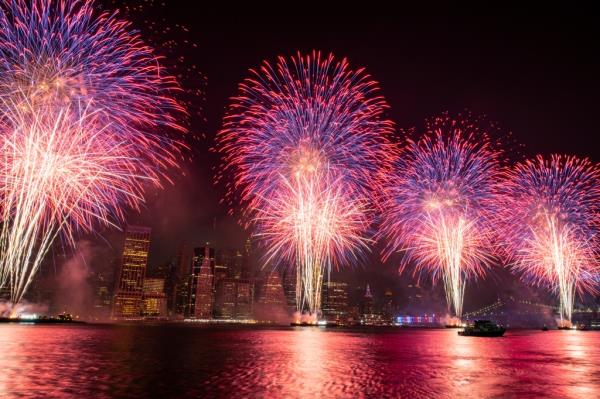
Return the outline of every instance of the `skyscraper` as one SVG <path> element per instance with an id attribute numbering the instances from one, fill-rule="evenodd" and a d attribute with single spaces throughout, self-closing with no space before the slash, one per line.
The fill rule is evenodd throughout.
<path id="1" fill-rule="evenodd" d="M 261 278 L 261 284 L 258 285 L 257 305 L 253 309 L 254 318 L 262 321 L 280 323 L 289 323 L 291 311 L 287 304 L 287 299 L 284 292 L 281 275 L 278 270 L 272 270 Z"/>
<path id="2" fill-rule="evenodd" d="M 252 319 L 252 314 L 253 300 L 254 294 L 253 283 L 248 279 L 238 279 L 236 287 L 236 319 Z"/>
<path id="3" fill-rule="evenodd" d="M 190 283 L 190 288 L 188 316 L 192 318 L 203 319 L 208 319 L 212 318 L 213 304 L 213 278 L 215 259 L 215 250 L 208 246 L 202 247 L 194 248 L 194 254 L 192 260 L 192 273 Z"/>
<path id="4" fill-rule="evenodd" d="M 283 286 L 287 304 L 289 310 L 292 312 L 296 311 L 296 291 L 297 277 L 295 268 L 289 267 L 284 270 L 283 277 Z"/>
<path id="5" fill-rule="evenodd" d="M 178 267 L 171 261 L 170 261 L 153 266 L 155 267 L 149 266 L 146 275 L 146 280 L 150 277 L 153 278 L 164 279 L 164 288 L 163 290 L 166 297 L 167 308 L 169 311 L 174 309 L 176 296 L 177 274 Z"/>
<path id="6" fill-rule="evenodd" d="M 94 291 L 94 303 L 93 301 L 94 310 L 92 316 L 95 318 L 105 319 L 109 317 L 111 312 L 111 306 L 113 297 L 112 293 L 112 289 L 114 286 L 114 281 L 105 274 L 101 272 L 94 272 L 92 278 L 93 278 L 92 282 Z"/>
<path id="7" fill-rule="evenodd" d="M 238 279 L 228 278 L 223 278 L 218 281 L 216 285 L 214 313 L 215 317 L 219 319 L 231 319 L 235 318 L 236 314 L 237 284 Z"/>
<path id="8" fill-rule="evenodd" d="M 176 270 L 174 296 L 174 310 L 175 315 L 182 317 L 189 314 L 189 301 L 190 288 L 189 286 L 191 278 L 192 260 L 191 254 L 192 252 L 185 241 L 181 243 L 177 252 L 175 263 L 176 263 Z"/>
<path id="9" fill-rule="evenodd" d="M 215 293 L 214 314 L 215 318 L 224 319 L 249 319 L 252 317 L 253 297 L 253 285 L 249 279 L 223 278 L 217 283 Z"/>
<path id="10" fill-rule="evenodd" d="M 367 284 L 365 293 L 363 299 L 363 307 L 362 311 L 363 315 L 370 315 L 374 313 L 374 309 L 373 298 L 370 288 L 370 284 Z"/>
<path id="11" fill-rule="evenodd" d="M 391 322 L 393 321 L 394 313 L 393 295 L 392 290 L 388 289 L 385 292 L 384 297 L 383 312 L 383 316 L 385 320 L 389 320 Z"/>
<path id="12" fill-rule="evenodd" d="M 232 258 L 232 271 L 233 277 L 238 279 L 241 278 L 247 278 L 247 274 L 245 270 L 244 271 L 245 257 L 240 251 L 235 251 Z"/>
<path id="13" fill-rule="evenodd" d="M 349 296 L 348 289 L 348 284 L 344 282 L 327 281 L 323 285 L 323 303 L 322 307 L 323 311 L 323 317 L 328 321 L 338 323 L 346 323 L 349 315 L 349 305 L 348 300 Z"/>
<path id="14" fill-rule="evenodd" d="M 367 284 L 365 294 L 363 298 L 363 306 L 361 320 L 361 324 L 368 325 L 381 325 L 388 324 L 392 321 L 384 320 L 381 314 L 375 311 L 373 296 L 371 292 L 369 284 Z"/>
<path id="15" fill-rule="evenodd" d="M 115 319 L 139 319 L 142 315 L 142 306 L 144 283 L 144 279 L 147 267 L 151 228 L 139 226 L 128 226 L 125 232 L 125 239 L 123 249 L 121 265 L 114 299 L 112 317 Z"/>
<path id="16" fill-rule="evenodd" d="M 223 279 L 228 277 L 230 272 L 229 268 L 230 264 L 229 260 L 230 258 L 227 253 L 221 250 L 217 250 L 215 258 L 214 276 L 214 280 L 215 288 L 218 284 L 219 280 Z"/>
<path id="17" fill-rule="evenodd" d="M 268 275 L 262 288 L 261 293 L 259 297 L 259 303 L 266 305 L 272 305 L 280 307 L 287 305 L 287 301 L 285 296 L 281 279 L 279 273 L 276 271 L 271 271 Z"/>
<path id="18" fill-rule="evenodd" d="M 241 278 L 246 279 L 251 279 L 255 277 L 254 272 L 255 272 L 254 267 L 252 246 L 252 242 L 250 238 L 247 238 L 244 246 L 244 250 L 241 269 L 242 269 Z"/>
<path id="19" fill-rule="evenodd" d="M 167 318 L 167 297 L 165 293 L 165 279 L 161 278 L 145 278 L 144 283 L 143 312 L 143 316 L 147 318 L 158 318 L 162 319 Z"/>

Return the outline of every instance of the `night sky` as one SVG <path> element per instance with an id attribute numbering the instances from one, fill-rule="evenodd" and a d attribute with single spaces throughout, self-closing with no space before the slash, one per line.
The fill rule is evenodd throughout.
<path id="1" fill-rule="evenodd" d="M 201 88 L 203 95 L 192 99 L 191 133 L 198 140 L 191 140 L 191 159 L 182 164 L 184 175 L 175 177 L 175 184 L 150 196 L 147 207 L 140 215 L 131 214 L 129 222 L 149 225 L 154 229 L 150 265 L 171 260 L 181 239 L 197 245 L 210 240 L 218 247 L 240 246 L 247 235 L 219 202 L 224 192 L 213 184 L 214 169 L 218 164 L 217 156 L 209 151 L 231 96 L 236 95 L 236 87 L 248 74 L 248 68 L 258 67 L 264 59 L 272 60 L 277 56 L 317 50 L 348 58 L 352 67 L 364 67 L 379 83 L 390 108 L 387 116 L 400 128 L 421 127 L 424 119 L 446 111 L 456 113 L 466 109 L 498 122 L 503 131 L 513 133 L 512 140 L 525 146 L 512 156 L 558 153 L 577 154 L 600 162 L 600 148 L 596 145 L 599 80 L 599 26 L 592 15 L 528 16 L 451 16 L 403 14 L 363 5 L 354 15 L 330 13 L 322 14 L 314 7 L 303 14 L 300 3 L 296 14 L 273 15 L 275 9 L 255 10 L 249 15 L 233 8 L 212 12 L 196 2 L 166 0 L 162 2 L 105 1 L 107 9 L 119 8 L 149 42 L 172 61 L 174 54 L 184 57 L 177 65 L 175 75 L 195 64 L 200 74 L 182 75 L 182 84 Z M 381 265 L 376 256 L 353 275 L 370 280 L 382 287 L 388 275 L 395 274 L 395 265 Z M 497 270 L 478 291 L 484 291 L 489 284 L 506 286 L 507 275 Z M 109 242 L 118 242 L 116 233 L 105 232 Z M 201 117 L 194 112 L 201 109 Z"/>

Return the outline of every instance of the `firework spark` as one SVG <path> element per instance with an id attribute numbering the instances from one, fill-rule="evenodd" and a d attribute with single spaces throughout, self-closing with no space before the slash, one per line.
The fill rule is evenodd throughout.
<path id="1" fill-rule="evenodd" d="M 225 158 L 222 173 L 233 175 L 233 183 L 229 185 L 228 199 L 232 200 L 239 194 L 244 210 L 245 222 L 254 226 L 257 236 L 261 237 L 267 248 L 267 260 L 295 265 L 298 278 L 297 295 L 298 310 L 314 313 L 320 310 L 320 290 L 324 271 L 332 266 L 352 261 L 369 243 L 367 232 L 373 217 L 372 201 L 374 177 L 386 158 L 387 137 L 393 125 L 381 117 L 387 105 L 377 94 L 377 85 L 361 70 L 351 71 L 346 60 L 336 61 L 332 55 L 324 58 L 316 51 L 312 55 L 287 58 L 280 57 L 274 66 L 267 62 L 240 86 L 240 94 L 235 98 L 218 139 L 218 148 Z"/>
<path id="2" fill-rule="evenodd" d="M 13 131 L 4 135 L 2 142 L 2 160 L 0 172 L 1 189 L 0 196 L 3 223 L 0 240 L 2 244 L 3 280 L 10 281 L 12 303 L 17 303 L 26 290 L 45 255 L 57 234 L 61 231 L 67 240 L 72 240 L 74 230 L 91 231 L 94 221 L 110 225 L 123 218 L 120 206 L 127 205 L 137 207 L 142 198 L 144 183 L 158 184 L 159 180 L 157 175 L 141 168 L 136 159 L 129 156 L 131 145 L 107 133 L 94 114 L 85 115 L 74 121 L 69 116 L 69 110 L 55 114 L 40 113 L 34 121 L 28 117 L 15 126 Z"/>
<path id="3" fill-rule="evenodd" d="M 267 250 L 266 263 L 282 255 L 289 261 L 295 261 L 303 267 L 298 286 L 303 290 L 297 290 L 297 303 L 306 302 L 306 306 L 313 314 L 321 302 L 321 288 L 323 277 L 323 270 L 331 270 L 331 254 L 344 254 L 348 248 L 356 250 L 368 250 L 368 240 L 362 235 L 370 223 L 368 216 L 368 205 L 360 198 L 353 202 L 344 195 L 341 184 L 328 176 L 328 171 L 315 170 L 309 173 L 298 173 L 289 180 L 284 176 L 280 176 L 282 186 L 273 197 L 263 199 L 266 206 L 257 210 L 254 222 L 257 227 L 257 236 L 272 244 Z"/>
<path id="4" fill-rule="evenodd" d="M 514 270 L 521 274 L 525 280 L 534 284 L 548 287 L 558 294 L 560 301 L 560 318 L 570 322 L 576 293 L 597 292 L 595 281 L 598 271 L 598 232 L 600 228 L 600 168 L 586 159 L 554 155 L 549 160 L 540 156 L 518 164 L 507 172 L 505 183 L 501 186 L 503 234 Z"/>
<path id="5" fill-rule="evenodd" d="M 177 89 L 176 81 L 161 69 L 159 60 L 130 28 L 129 23 L 112 14 L 96 12 L 92 1 L 0 0 L 0 137 L 4 160 L 0 177 L 2 232 L 0 244 L 0 284 L 10 283 L 13 304 L 20 300 L 53 241 L 60 234 L 66 243 L 72 243 L 75 231 L 89 231 L 94 222 L 112 226 L 123 220 L 123 207 L 137 208 L 142 201 L 146 186 L 159 186 L 167 168 L 175 166 L 181 144 L 175 135 L 182 131 L 176 120 L 182 109 L 172 95 Z"/>
<path id="6" fill-rule="evenodd" d="M 401 250 L 404 254 L 401 264 L 401 270 L 411 263 L 415 265 L 415 273 L 428 272 L 434 281 L 441 277 L 444 283 L 448 306 L 457 317 L 461 316 L 466 279 L 483 275 L 492 260 L 495 247 L 493 232 L 494 186 L 500 172 L 498 150 L 494 149 L 488 135 L 479 126 L 478 121 L 468 119 L 454 119 L 445 114 L 428 123 L 426 135 L 419 141 L 408 140 L 407 145 L 400 152 L 390 171 L 383 178 L 383 188 L 380 204 L 383 212 L 381 234 L 388 242 L 384 252 L 386 257 Z"/>
<path id="7" fill-rule="evenodd" d="M 175 79 L 164 71 L 160 64 L 161 59 L 155 55 L 152 49 L 144 44 L 137 33 L 131 29 L 129 22 L 119 19 L 117 13 L 99 12 L 97 4 L 93 1 L 65 0 L 0 0 L 0 96 L 24 110 L 37 110 L 38 105 L 70 105 L 70 110 L 75 112 L 90 106 L 97 109 L 99 118 L 111 124 L 113 130 L 117 129 L 126 133 L 128 140 L 136 140 L 145 145 L 157 126 L 166 126 L 178 129 L 177 116 L 182 109 L 170 93 L 179 90 Z"/>

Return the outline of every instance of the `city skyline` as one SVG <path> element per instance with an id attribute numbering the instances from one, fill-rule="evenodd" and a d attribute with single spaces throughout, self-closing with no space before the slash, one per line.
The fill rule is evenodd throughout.
<path id="1" fill-rule="evenodd" d="M 114 233 L 115 243 L 112 248 L 82 240 L 83 247 L 73 254 L 59 250 L 45 264 L 45 268 L 37 278 L 26 300 L 37 304 L 50 313 L 57 313 L 70 310 L 78 314 L 88 313 L 90 320 L 109 320 L 114 302 L 114 292 L 121 266 L 121 259 L 126 232 Z M 332 271 L 332 282 L 345 282 L 349 285 L 350 299 L 354 305 L 360 305 L 360 300 L 367 284 L 371 285 L 380 313 L 384 303 L 386 291 L 392 290 L 398 314 L 447 314 L 443 290 L 440 284 L 434 285 L 429 279 L 406 273 L 399 274 L 393 265 L 382 263 L 378 254 L 371 254 L 373 263 L 360 267 Z M 530 287 L 516 278 L 502 267 L 494 266 L 484 281 L 470 282 L 466 288 L 468 293 L 464 312 L 469 313 L 494 303 L 500 298 L 511 298 L 545 304 L 549 306 L 558 305 L 557 297 L 543 288 Z M 289 310 L 295 305 L 295 274 L 283 265 L 277 268 L 264 264 L 259 244 L 254 242 L 253 273 L 267 275 L 271 272 L 276 271 L 281 279 Z M 149 249 L 145 276 L 164 278 L 165 287 L 172 287 L 183 264 L 179 263 L 180 250 L 173 250 L 169 261 L 152 261 L 152 250 Z M 219 254 L 226 252 L 240 255 L 247 250 L 249 239 L 243 240 L 238 248 L 222 247 L 203 241 L 188 239 L 179 242 L 187 245 L 189 255 L 186 268 L 191 275 L 192 255 L 194 248 L 203 248 L 208 244 Z M 593 296 L 588 296 L 583 302 L 578 300 L 577 309 L 598 306 Z M 171 298 L 166 291 L 170 317 L 174 315 L 172 310 L 180 299 L 174 291 Z M 411 292 L 412 286 L 418 286 L 423 299 L 416 302 L 412 299 L 415 294 Z M 259 304 L 260 285 L 256 285 L 254 303 Z M 190 287 L 184 286 L 183 295 L 188 295 Z M 326 277 L 323 287 L 329 282 Z M 74 277 L 67 277 L 67 271 Z"/>
<path id="2" fill-rule="evenodd" d="M 150 253 L 142 252 L 137 264 L 146 264 L 143 271 L 138 270 L 136 276 L 143 276 L 142 280 L 137 279 L 137 314 L 128 320 L 181 320 L 186 319 L 215 320 L 250 320 L 279 324 L 285 324 L 292 320 L 295 309 L 295 273 L 289 284 L 285 277 L 290 274 L 286 268 L 261 268 L 260 257 L 247 256 L 252 254 L 250 241 L 246 239 L 242 249 L 216 248 L 207 242 L 193 248 L 187 240 L 180 246 L 189 250 L 178 251 L 170 262 L 153 265 L 143 263 Z M 443 290 L 426 282 L 420 283 L 405 279 L 382 284 L 368 277 L 369 271 L 364 269 L 362 274 L 334 272 L 323 281 L 322 319 L 335 324 L 357 323 L 378 324 L 393 323 L 423 325 L 444 323 L 449 313 L 445 304 Z M 522 294 L 524 287 L 517 289 L 520 295 L 515 296 L 515 291 L 497 292 L 469 305 L 466 310 L 466 318 L 482 314 L 488 309 L 502 309 L 508 321 L 524 326 L 552 322 L 552 315 L 558 312 L 556 298 L 540 289 L 527 295 Z M 126 266 L 132 263 L 130 253 L 138 247 L 137 240 L 131 241 L 132 234 L 149 234 L 149 228 L 141 226 L 129 226 L 123 236 L 121 259 L 115 263 L 114 281 L 97 280 L 97 274 L 88 276 L 96 310 L 96 320 L 127 320 L 122 317 L 115 317 L 115 308 L 121 296 L 119 289 L 122 285 L 120 275 L 124 261 Z M 588 313 L 579 313 L 598 305 L 592 300 L 584 304 L 578 304 L 576 311 L 577 319 L 589 317 Z M 239 298 L 240 290 L 246 290 L 246 299 Z M 149 240 L 143 239 L 142 247 L 149 247 Z M 204 306 L 199 311 L 194 310 L 196 305 Z M 478 285 L 472 285 L 470 289 L 476 289 Z M 367 297 L 370 304 L 364 305 Z M 182 300 L 185 306 L 178 307 Z M 70 310 L 67 305 L 62 311 Z M 161 288 L 152 290 L 149 286 Z M 107 308 L 111 311 L 108 318 Z M 178 276 L 183 270 L 183 277 Z"/>

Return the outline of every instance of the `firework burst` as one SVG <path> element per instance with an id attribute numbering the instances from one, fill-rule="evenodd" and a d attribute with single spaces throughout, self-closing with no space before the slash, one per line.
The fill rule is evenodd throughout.
<path id="1" fill-rule="evenodd" d="M 560 301 L 560 315 L 562 319 L 570 322 L 576 293 L 597 293 L 596 279 L 598 270 L 598 233 L 600 226 L 600 168 L 586 159 L 555 155 L 547 159 L 540 156 L 518 164 L 507 172 L 505 182 L 501 186 L 503 235 L 514 270 L 522 275 L 525 280 L 534 284 L 548 287 L 558 294 Z"/>
<path id="2" fill-rule="evenodd" d="M 146 183 L 159 184 L 158 175 L 141 168 L 136 159 L 130 157 L 130 145 L 105 131 L 108 127 L 101 125 L 95 114 L 85 115 L 74 121 L 69 116 L 69 109 L 57 114 L 39 114 L 33 121 L 28 117 L 16 125 L 13 131 L 5 134 L 2 141 L 2 161 L 0 169 L 0 193 L 2 225 L 0 240 L 2 244 L 3 280 L 10 282 L 12 300 L 14 304 L 22 297 L 50 246 L 60 231 L 70 244 L 75 230 L 91 231 L 94 222 L 112 225 L 123 218 L 120 206 L 127 205 L 137 207 L 142 198 L 143 188 Z"/>
<path id="3" fill-rule="evenodd" d="M 428 122 L 426 135 L 419 141 L 409 140 L 383 178 L 383 189 L 380 201 L 382 212 L 381 236 L 388 240 L 384 253 L 387 258 L 393 253 L 400 251 L 404 253 L 401 264 L 401 270 L 411 263 L 416 273 L 427 272 L 434 281 L 441 278 L 444 283 L 448 306 L 457 317 L 461 316 L 466 279 L 483 275 L 492 260 L 496 246 L 493 233 L 493 216 L 495 204 L 494 188 L 500 172 L 499 160 L 500 152 L 494 148 L 488 135 L 480 127 L 479 121 L 468 119 L 455 119 L 445 115 Z"/>
<path id="4" fill-rule="evenodd" d="M 0 176 L 2 231 L 0 246 L 0 284 L 10 283 L 13 304 L 20 300 L 53 241 L 60 234 L 66 243 L 72 243 L 74 233 L 79 230 L 90 231 L 94 222 L 113 225 L 123 220 L 123 207 L 138 208 L 146 186 L 159 186 L 167 168 L 175 166 L 181 144 L 177 136 L 182 130 L 176 120 L 182 109 L 172 95 L 178 89 L 175 80 L 160 68 L 160 60 L 131 30 L 128 22 L 118 19 L 116 13 L 96 12 L 94 1 L 0 0 L 0 137 L 4 161 Z"/>
<path id="5" fill-rule="evenodd" d="M 117 13 L 99 12 L 95 1 L 63 0 L 1 0 L 0 5 L 0 97 L 7 98 L 23 111 L 38 109 L 38 105 L 70 105 L 70 110 L 74 112 L 92 107 L 97 109 L 99 119 L 105 119 L 112 127 L 125 132 L 129 140 L 135 139 L 145 144 L 153 127 L 166 126 L 178 129 L 177 117 L 182 108 L 169 93 L 179 90 L 175 79 L 162 69 L 160 61 L 151 48 L 145 45 L 127 21 L 118 18 Z"/>
<path id="6" fill-rule="evenodd" d="M 314 313 L 320 309 L 320 288 L 324 270 L 332 266 L 351 262 L 370 240 L 366 234 L 373 217 L 372 201 L 374 178 L 387 157 L 387 137 L 393 125 L 381 117 L 387 105 L 377 94 L 377 85 L 361 70 L 351 70 L 346 60 L 335 61 L 332 55 L 324 58 L 316 51 L 310 55 L 287 58 L 280 57 L 275 65 L 265 62 L 260 69 L 252 72 L 253 76 L 240 85 L 240 93 L 234 100 L 218 138 L 218 148 L 225 158 L 222 173 L 233 175 L 227 197 L 231 202 L 239 196 L 244 209 L 244 222 L 253 226 L 267 248 L 267 259 L 294 265 L 298 278 L 298 310 Z"/>

